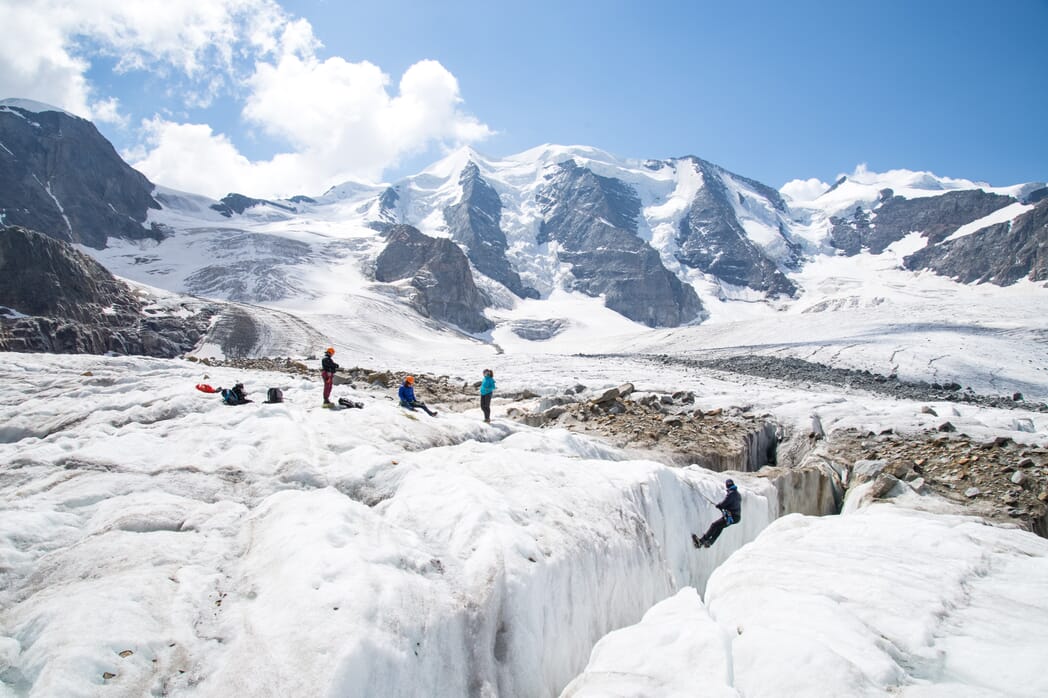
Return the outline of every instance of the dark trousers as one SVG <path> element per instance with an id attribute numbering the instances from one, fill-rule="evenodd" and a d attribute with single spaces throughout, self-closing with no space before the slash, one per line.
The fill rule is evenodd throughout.
<path id="1" fill-rule="evenodd" d="M 716 540 L 724 529 L 729 525 L 723 516 L 713 522 L 712 522 L 707 531 L 703 536 L 703 540 L 707 541 L 711 544 L 716 541 Z"/>
<path id="2" fill-rule="evenodd" d="M 323 398 L 324 402 L 329 402 L 330 395 L 332 390 L 333 380 L 333 373 L 325 371 L 322 374 L 324 386 L 323 391 Z"/>
<path id="3" fill-rule="evenodd" d="M 421 409 L 431 416 L 435 416 L 437 414 L 435 411 L 431 411 L 423 402 L 416 401 L 410 402 L 404 401 L 402 400 L 400 404 L 404 407 L 410 410 Z"/>
<path id="4" fill-rule="evenodd" d="M 484 422 L 490 422 L 490 407 L 493 393 L 489 393 L 480 395 L 480 403 L 484 416 Z"/>

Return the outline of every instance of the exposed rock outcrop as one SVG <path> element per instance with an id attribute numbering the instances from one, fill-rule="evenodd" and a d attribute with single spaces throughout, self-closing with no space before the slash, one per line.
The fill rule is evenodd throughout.
<path id="1" fill-rule="evenodd" d="M 885 433 L 877 435 L 850 430 L 840 430 L 832 434 L 822 450 L 825 458 L 847 473 L 847 485 L 851 490 L 866 482 L 874 482 L 870 494 L 874 497 L 889 497 L 909 491 L 919 494 L 934 494 L 953 502 L 968 513 L 1017 524 L 1043 537 L 1048 537 L 1048 449 L 1018 443 L 1007 437 L 999 437 L 991 441 L 979 441 L 964 434 L 947 434 L 931 431 L 908 434 Z"/>
<path id="2" fill-rule="evenodd" d="M 475 285 L 467 258 L 460 248 L 449 239 L 428 237 L 412 226 L 398 225 L 389 229 L 387 245 L 376 261 L 375 280 L 389 283 L 408 279 L 413 291 L 409 302 L 422 314 L 437 320 L 453 323 L 468 332 L 483 332 L 494 326 L 482 313 L 488 301 Z"/>
<path id="3" fill-rule="evenodd" d="M 677 242 L 678 246 L 677 259 L 683 264 L 719 278 L 727 283 L 759 290 L 771 295 L 794 295 L 796 288 L 764 251 L 751 240 L 737 218 L 730 193 L 722 180 L 722 176 L 732 176 L 757 191 L 768 200 L 775 210 L 786 212 L 786 206 L 778 193 L 757 182 L 733 175 L 715 165 L 695 157 L 682 159 L 682 166 L 690 162 L 703 177 L 703 185 L 695 195 L 688 212 L 681 220 Z M 783 245 L 792 250 L 794 262 L 800 248 L 789 239 L 785 231 L 780 227 Z"/>
<path id="4" fill-rule="evenodd" d="M 525 285 L 517 272 L 513 270 L 506 256 L 507 244 L 506 237 L 500 226 L 502 206 L 498 193 L 481 177 L 479 169 L 475 163 L 469 162 L 463 170 L 460 177 L 462 197 L 459 203 L 445 208 L 444 215 L 453 239 L 467 249 L 467 255 L 478 271 L 502 284 L 520 298 L 539 298 L 539 291 Z"/>
<path id="5" fill-rule="evenodd" d="M 289 213 L 293 213 L 297 212 L 297 208 L 268 200 L 252 198 L 236 193 L 231 193 L 222 198 L 218 204 L 214 204 L 210 208 L 229 218 L 236 214 L 242 214 L 249 208 L 261 205 L 267 205 Z M 309 197 L 296 197 L 300 200 L 306 199 Z"/>
<path id="6" fill-rule="evenodd" d="M 969 235 L 935 245 L 929 245 L 904 259 L 904 266 L 910 270 L 929 269 L 940 275 L 947 276 L 963 283 L 991 283 L 1002 286 L 1011 284 L 1023 278 L 1041 282 L 1048 281 L 1048 199 L 1044 199 L 1034 208 L 1012 221 L 993 225 Z"/>
<path id="7" fill-rule="evenodd" d="M 703 311 L 702 305 L 693 289 L 683 283 L 664 266 L 658 252 L 637 236 L 637 219 L 640 213 L 640 200 L 630 187 L 619 180 L 600 176 L 572 161 L 560 164 L 547 183 L 536 195 L 543 217 L 538 239 L 539 244 L 555 241 L 559 244 L 558 259 L 571 265 L 574 288 L 592 296 L 604 295 L 606 306 L 632 320 L 653 327 L 675 327 L 699 318 Z"/>
<path id="8" fill-rule="evenodd" d="M 172 357 L 191 349 L 200 338 L 207 325 L 210 309 L 188 319 L 162 314 L 151 316 L 126 285 L 115 278 L 97 262 L 74 249 L 68 244 L 20 227 L 0 228 L 0 305 L 9 310 L 0 313 L 0 351 L 75 353 L 117 353 Z"/>
<path id="9" fill-rule="evenodd" d="M 113 147 L 90 122 L 58 110 L 33 111 L 20 106 L 21 101 L 0 101 L 0 214 L 0 223 L 23 226 L 62 240 L 102 249 L 110 236 L 136 239 L 161 237 L 160 231 L 144 226 L 149 210 L 161 208 L 151 195 L 155 185 L 122 160 Z"/>
<path id="10" fill-rule="evenodd" d="M 831 244 L 850 256 L 867 249 L 874 254 L 880 254 L 890 245 L 912 232 L 919 232 L 929 239 L 929 245 L 938 242 L 960 227 L 985 216 L 1016 201 L 1011 197 L 988 193 L 979 189 L 948 192 L 940 195 L 910 199 L 895 195 L 891 189 L 884 189 L 871 215 L 859 205 L 849 218 L 832 217 Z"/>
<path id="11" fill-rule="evenodd" d="M 636 393 L 633 384 L 627 384 L 588 394 L 568 390 L 564 395 L 543 397 L 529 408 L 510 407 L 506 416 L 536 427 L 557 426 L 606 438 L 618 447 L 670 465 L 679 466 L 694 464 L 716 471 L 754 472 L 775 460 L 778 441 L 777 426 L 772 420 L 736 409 L 703 411 L 694 407 L 695 395 L 687 390 L 672 394 Z"/>

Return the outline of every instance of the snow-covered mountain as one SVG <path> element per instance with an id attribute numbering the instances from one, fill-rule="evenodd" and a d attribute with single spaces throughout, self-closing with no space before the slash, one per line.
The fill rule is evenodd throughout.
<path id="1" fill-rule="evenodd" d="M 561 297 L 598 298 L 605 307 L 647 328 L 692 325 L 723 314 L 718 306 L 737 300 L 775 310 L 796 306 L 812 295 L 804 271 L 831 255 L 882 257 L 895 245 L 891 267 L 932 270 L 959 279 L 1003 284 L 1048 278 L 1042 243 L 1048 234 L 1043 183 L 998 188 L 904 170 L 877 175 L 861 169 L 816 196 L 782 196 L 774 189 L 695 157 L 655 161 L 625 161 L 591 147 L 543 146 L 499 160 L 466 147 L 456 151 L 417 175 L 388 185 L 342 184 L 319 196 L 268 201 L 233 193 L 219 202 L 154 186 L 124 164 L 89 123 L 43 105 L 9 99 L 0 105 L 0 181 L 5 181 L 0 217 L 96 248 L 98 258 L 122 276 L 173 291 L 241 302 L 303 306 L 322 305 L 339 283 L 329 277 L 356 268 L 340 283 L 353 296 L 363 284 L 384 299 L 396 298 L 425 317 L 475 332 L 492 325 L 518 329 L 530 336 L 547 337 L 580 321 L 564 316 L 547 301 Z M 373 267 L 386 242 L 383 233 L 396 224 L 413 226 L 429 238 L 450 238 L 469 258 L 471 282 L 481 289 L 461 316 L 441 314 L 438 304 L 422 299 L 421 288 L 448 293 L 419 267 L 387 284 L 374 278 Z M 530 317 L 543 314 L 550 323 L 537 333 Z M 462 325 L 454 319 L 482 313 L 490 317 Z M 103 168 L 112 175 L 84 177 Z M 120 211 L 120 226 L 108 220 Z M 36 153 L 54 151 L 46 160 Z"/>
<path id="2" fill-rule="evenodd" d="M 904 377 L 971 381 L 976 390 L 1040 395 L 1044 325 L 1027 311 L 1043 303 L 1044 258 L 1046 188 L 1038 183 L 1001 188 L 904 170 L 878 174 L 860 169 L 831 186 L 784 187 L 784 194 L 695 157 L 655 161 L 626 161 L 591 147 L 546 145 L 506 158 L 488 158 L 470 147 L 457 150 L 418 174 L 387 185 L 345 183 L 316 196 L 263 201 L 234 193 L 220 201 L 151 185 L 125 166 L 97 133 L 83 138 L 89 123 L 43 105 L 14 100 L 0 105 L 0 172 L 4 173 L 0 214 L 8 224 L 25 217 L 48 234 L 69 238 L 69 221 L 117 210 L 133 232 L 95 220 L 110 237 L 86 239 L 87 251 L 120 277 L 149 288 L 229 302 L 201 351 L 206 354 L 307 354 L 335 342 L 360 353 L 361 361 L 390 363 L 405 347 L 423 344 L 456 356 L 477 346 L 530 353 L 593 351 L 732 350 L 785 354 Z M 61 159 L 88 147 L 113 170 L 144 187 L 133 210 L 96 193 L 92 204 L 72 206 L 58 193 L 76 189 L 85 172 L 76 159 Z M 429 240 L 450 240 L 462 250 L 460 257 L 431 241 L 424 244 L 433 254 L 401 253 L 395 276 L 376 276 L 377 261 L 390 244 L 387 233 L 395 225 L 413 226 Z M 970 358 L 999 356 L 999 339 L 1016 332 L 1029 334 L 1031 362 L 978 372 Z M 951 334 L 958 351 L 941 357 L 919 338 L 930 326 Z M 366 346 L 356 338 L 379 326 L 388 340 Z M 55 150 L 47 170 L 32 153 L 47 146 Z M 1003 285 L 959 284 L 949 278 Z"/>

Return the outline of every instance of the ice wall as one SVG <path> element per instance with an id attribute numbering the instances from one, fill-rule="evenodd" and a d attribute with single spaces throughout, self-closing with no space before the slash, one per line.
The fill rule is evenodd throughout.
<path id="1" fill-rule="evenodd" d="M 743 523 L 726 530 L 716 548 L 700 551 L 691 546 L 690 533 L 702 533 L 717 513 L 701 494 L 718 500 L 723 492 L 722 477 L 699 469 L 673 469 L 647 462 L 613 462 L 525 452 L 473 443 L 421 452 L 397 469 L 395 493 L 376 507 L 367 507 L 331 489 L 276 494 L 257 512 L 234 596 L 224 599 L 226 647 L 200 687 L 209 695 L 267 692 L 281 685 L 295 692 L 320 692 L 343 696 L 449 695 L 554 696 L 583 669 L 597 640 L 614 629 L 634 623 L 652 606 L 687 585 L 702 588 L 715 567 L 733 550 L 754 537 L 773 519 L 777 505 L 774 491 L 764 480 L 740 481 L 744 502 Z"/>
<path id="2" fill-rule="evenodd" d="M 653 607 L 639 624 L 613 632 L 598 643 L 586 670 L 561 694 L 566 698 L 617 695 L 780 697 L 784 696 L 1039 696 L 1048 694 L 1048 677 L 1043 670 L 1043 658 L 1048 650 L 1048 610 L 1042 602 L 1048 592 L 1048 541 L 1020 530 L 988 526 L 974 518 L 913 511 L 893 504 L 877 503 L 846 515 L 823 518 L 791 516 L 780 519 L 723 565 L 709 579 L 705 606 L 694 590 L 685 590 Z"/>

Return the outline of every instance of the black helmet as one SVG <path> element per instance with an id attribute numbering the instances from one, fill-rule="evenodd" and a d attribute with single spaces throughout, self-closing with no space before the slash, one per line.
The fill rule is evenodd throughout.
<path id="1" fill-rule="evenodd" d="M 736 487 L 734 481 L 730 478 L 725 481 L 725 485 L 726 489 L 731 489 Z"/>

